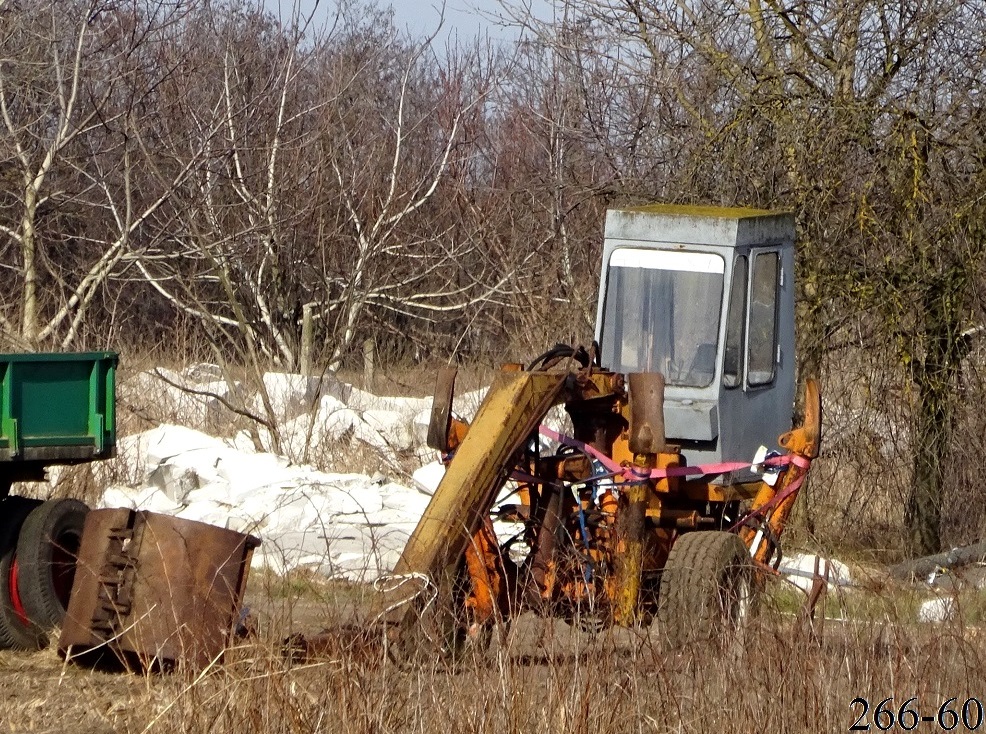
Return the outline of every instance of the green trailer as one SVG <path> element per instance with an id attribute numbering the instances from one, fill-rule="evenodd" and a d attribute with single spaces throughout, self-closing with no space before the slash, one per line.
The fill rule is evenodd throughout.
<path id="1" fill-rule="evenodd" d="M 41 481 L 47 465 L 72 464 L 109 458 L 114 455 L 116 438 L 115 415 L 115 379 L 118 356 L 111 352 L 90 352 L 86 353 L 0 354 L 0 494 L 6 495 L 13 481 Z"/>
<path id="2" fill-rule="evenodd" d="M 118 355 L 112 352 L 0 354 L 0 648 L 36 649 L 47 645 L 47 631 L 61 624 L 68 604 L 87 506 L 74 498 L 44 501 L 9 494 L 13 482 L 44 480 L 48 466 L 77 464 L 113 457 L 116 445 L 115 383 Z"/>

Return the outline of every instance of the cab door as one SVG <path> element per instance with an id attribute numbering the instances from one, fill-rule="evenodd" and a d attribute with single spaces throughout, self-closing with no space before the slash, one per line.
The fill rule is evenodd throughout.
<path id="1" fill-rule="evenodd" d="M 721 456 L 735 460 L 752 459 L 760 444 L 776 449 L 777 436 L 790 428 L 793 397 L 793 285 L 789 268 L 794 266 L 781 247 L 773 248 L 757 248 L 734 254 L 727 308 L 724 341 L 720 416 Z"/>

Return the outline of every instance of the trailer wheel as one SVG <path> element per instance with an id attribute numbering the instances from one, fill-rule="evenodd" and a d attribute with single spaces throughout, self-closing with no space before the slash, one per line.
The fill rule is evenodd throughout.
<path id="1" fill-rule="evenodd" d="M 0 649 L 36 650 L 45 647 L 48 641 L 44 631 L 32 623 L 24 607 L 20 591 L 21 568 L 16 550 L 18 534 L 28 514 L 40 505 L 41 501 L 15 496 L 9 496 L 0 502 Z"/>
<path id="2" fill-rule="evenodd" d="M 49 500 L 32 511 L 24 522 L 19 534 L 16 553 L 18 565 L 20 597 L 28 618 L 43 630 L 57 627 L 62 624 L 68 606 L 85 519 L 89 509 L 87 505 L 75 499 Z"/>
<path id="3" fill-rule="evenodd" d="M 657 618 L 661 635 L 674 648 L 697 642 L 727 642 L 739 633 L 754 611 L 755 591 L 752 560 L 744 543 L 735 534 L 719 531 L 700 531 L 681 535 L 673 545 L 661 578 Z"/>

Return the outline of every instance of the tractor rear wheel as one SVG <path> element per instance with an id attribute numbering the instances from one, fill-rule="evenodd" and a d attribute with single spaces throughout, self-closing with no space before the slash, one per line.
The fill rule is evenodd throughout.
<path id="1" fill-rule="evenodd" d="M 736 637 L 752 615 L 755 590 L 752 560 L 744 543 L 735 534 L 718 531 L 697 531 L 682 535 L 675 541 L 662 574 L 659 593 L 657 619 L 661 636 L 673 647 L 681 647 L 690 643 L 725 643 Z"/>

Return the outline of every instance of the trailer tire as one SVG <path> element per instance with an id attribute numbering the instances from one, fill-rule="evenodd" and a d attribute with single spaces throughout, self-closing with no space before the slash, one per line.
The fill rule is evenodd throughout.
<path id="1" fill-rule="evenodd" d="M 58 627 L 62 624 L 68 606 L 85 519 L 90 509 L 85 503 L 74 499 L 48 500 L 32 511 L 24 522 L 19 535 L 16 553 L 19 565 L 20 595 L 24 609 L 33 623 L 45 630 Z"/>
<path id="2" fill-rule="evenodd" d="M 35 650 L 44 648 L 49 643 L 43 630 L 31 622 L 23 606 L 19 591 L 20 569 L 16 550 L 19 531 L 30 512 L 41 505 L 41 501 L 15 496 L 8 496 L 0 502 L 0 649 Z"/>
<path id="3" fill-rule="evenodd" d="M 675 649 L 692 643 L 727 643 L 735 639 L 749 620 L 755 607 L 754 567 L 745 544 L 735 534 L 719 531 L 698 531 L 682 535 L 675 541 L 662 574 L 659 593 L 657 619 L 661 636 Z"/>

